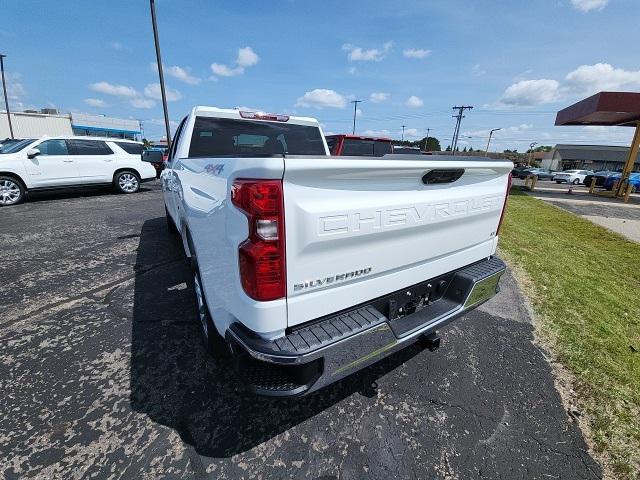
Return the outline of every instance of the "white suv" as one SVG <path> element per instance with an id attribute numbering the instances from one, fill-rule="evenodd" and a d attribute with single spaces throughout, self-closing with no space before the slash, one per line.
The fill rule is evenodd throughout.
<path id="1" fill-rule="evenodd" d="M 154 179 L 157 174 L 152 164 L 141 161 L 142 143 L 127 140 L 89 137 L 48 137 L 37 139 L 26 139 L 9 146 L 0 153 L 0 206 L 14 205 L 24 200 L 27 192 L 39 190 L 100 185 L 112 185 L 119 193 L 133 193 L 138 191 L 142 182 Z"/>

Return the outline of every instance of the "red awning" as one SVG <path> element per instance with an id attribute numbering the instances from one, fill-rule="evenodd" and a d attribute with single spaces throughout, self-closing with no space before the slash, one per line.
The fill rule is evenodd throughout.
<path id="1" fill-rule="evenodd" d="M 601 92 L 565 108 L 557 113 L 555 126 L 581 125 L 620 126 L 636 126 L 636 122 L 640 120 L 640 93 L 626 92 Z"/>

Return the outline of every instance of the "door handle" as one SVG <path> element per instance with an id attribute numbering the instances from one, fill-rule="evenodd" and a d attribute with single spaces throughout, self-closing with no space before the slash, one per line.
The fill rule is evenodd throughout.
<path id="1" fill-rule="evenodd" d="M 63 160 L 63 162 L 67 163 L 71 163 L 74 161 L 72 160 Z"/>

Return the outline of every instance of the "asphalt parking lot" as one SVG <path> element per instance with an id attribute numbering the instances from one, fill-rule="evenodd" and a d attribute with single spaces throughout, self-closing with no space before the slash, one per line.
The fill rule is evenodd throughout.
<path id="1" fill-rule="evenodd" d="M 533 329 L 525 304 L 509 273 L 505 276 L 501 295 L 442 331 L 443 346 L 434 354 L 416 345 L 309 397 L 282 401 L 253 397 L 242 389 L 228 362 L 216 362 L 205 356 L 190 289 L 186 286 L 189 272 L 178 241 L 167 232 L 159 187 L 155 182 L 137 195 L 119 196 L 103 192 L 44 195 L 30 203 L 0 210 L 0 277 L 3 283 L 0 292 L 0 478 L 307 478 L 311 479 L 470 478 L 601 478 L 600 466 L 589 457 L 581 432 L 563 407 L 544 353 L 533 343 Z"/>

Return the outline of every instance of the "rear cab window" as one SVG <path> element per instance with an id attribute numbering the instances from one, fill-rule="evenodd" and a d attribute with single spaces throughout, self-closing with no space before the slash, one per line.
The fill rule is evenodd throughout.
<path id="1" fill-rule="evenodd" d="M 392 148 L 390 142 L 349 138 L 345 138 L 344 141 L 342 151 L 342 155 L 347 156 L 381 156 L 392 153 Z"/>
<path id="2" fill-rule="evenodd" d="M 283 122 L 229 119 L 225 118 L 197 116 L 195 120 L 189 151 L 189 158 L 222 156 L 245 157 L 265 156 L 286 154 L 293 155 L 315 155 L 326 156 L 325 146 L 319 128 L 315 126 L 301 125 Z"/>

